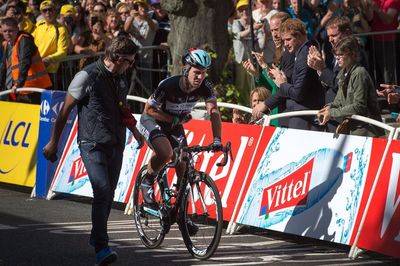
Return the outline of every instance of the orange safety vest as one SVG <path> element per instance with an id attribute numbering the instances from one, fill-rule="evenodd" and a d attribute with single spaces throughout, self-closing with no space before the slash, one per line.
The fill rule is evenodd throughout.
<path id="1" fill-rule="evenodd" d="M 36 52 L 32 58 L 32 62 L 28 70 L 27 75 L 25 82 L 21 87 L 26 87 L 41 88 L 45 89 L 51 87 L 52 83 L 49 76 L 45 66 L 39 53 L 37 49 Z M 19 74 L 19 67 L 18 46 L 20 41 L 22 37 L 31 37 L 26 34 L 20 34 L 15 44 L 12 52 L 11 61 L 12 78 L 15 82 L 18 78 Z M 8 69 L 9 65 L 8 58 L 6 58 L 6 65 Z M 7 44 L 4 44 L 4 51 L 6 51 Z M 22 91 L 21 94 L 25 94 Z"/>

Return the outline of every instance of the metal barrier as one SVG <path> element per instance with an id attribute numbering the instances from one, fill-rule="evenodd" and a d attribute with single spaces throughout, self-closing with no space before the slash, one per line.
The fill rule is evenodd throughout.
<path id="1" fill-rule="evenodd" d="M 160 81 L 170 75 L 171 57 L 168 47 L 163 46 L 147 46 L 139 48 L 137 63 L 135 68 L 131 70 L 130 77 L 131 75 L 129 94 L 140 95 L 146 97 L 150 96 L 153 91 L 153 86 L 149 87 L 142 81 L 145 76 L 149 77 L 155 82 Z M 56 74 L 51 74 L 51 77 L 54 82 L 53 87 L 57 90 L 66 91 L 74 76 L 77 72 L 81 70 L 80 63 L 82 59 L 91 59 L 92 62 L 104 55 L 104 52 L 100 52 L 93 55 L 86 55 L 82 54 L 76 55 L 70 55 L 60 61 L 60 68 Z M 152 50 L 152 60 L 151 65 L 145 63 L 141 58 L 141 54 Z M 153 66 L 157 67 L 159 68 L 154 68 Z"/>
<path id="2" fill-rule="evenodd" d="M 366 41 L 366 51 L 369 52 L 369 67 L 370 73 L 376 85 L 379 85 L 380 83 L 399 84 L 400 68 L 400 54 L 397 52 L 400 51 L 400 30 L 393 30 L 389 31 L 372 32 L 356 34 L 353 35 Z"/>

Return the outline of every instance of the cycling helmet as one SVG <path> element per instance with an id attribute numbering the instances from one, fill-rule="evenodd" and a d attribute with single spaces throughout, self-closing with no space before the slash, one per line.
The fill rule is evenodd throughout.
<path id="1" fill-rule="evenodd" d="M 182 62 L 183 66 L 188 65 L 205 69 L 208 69 L 211 65 L 211 58 L 207 52 L 201 49 L 195 48 L 189 48 L 182 58 Z"/>

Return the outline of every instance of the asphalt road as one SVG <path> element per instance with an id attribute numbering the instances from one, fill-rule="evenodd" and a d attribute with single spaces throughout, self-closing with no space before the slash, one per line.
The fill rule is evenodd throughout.
<path id="1" fill-rule="evenodd" d="M 351 260 L 347 258 L 349 247 L 270 231 L 246 227 L 234 235 L 223 234 L 219 248 L 212 258 L 207 261 L 200 261 L 192 258 L 186 249 L 176 224 L 171 230 L 160 248 L 151 250 L 144 247 L 137 236 L 132 216 L 124 215 L 124 206 L 120 204 L 115 204 L 110 216 L 109 227 L 110 245 L 117 251 L 119 256 L 118 260 L 114 265 L 252 265 L 278 264 L 283 265 L 375 265 L 379 264 L 392 265 L 400 265 L 400 261 L 395 259 L 370 252 L 363 253 L 357 260 Z M 42 266 L 67 265 L 94 265 L 94 252 L 88 244 L 88 240 L 91 227 L 90 218 L 90 199 L 81 197 L 59 196 L 52 200 L 34 199 L 30 198 L 31 189 L 23 188 L 0 183 L 0 265 L 38 265 Z"/>

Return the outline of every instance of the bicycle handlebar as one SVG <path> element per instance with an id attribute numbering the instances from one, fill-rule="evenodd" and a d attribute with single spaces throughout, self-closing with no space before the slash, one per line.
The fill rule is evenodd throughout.
<path id="1" fill-rule="evenodd" d="M 231 156 L 233 159 L 231 148 L 231 142 L 227 142 L 225 146 L 221 146 L 223 147 L 217 149 L 211 144 L 204 146 L 197 145 L 189 147 L 184 147 L 182 142 L 178 148 L 177 146 L 174 150 L 175 154 L 175 160 L 168 164 L 169 167 L 174 167 L 178 164 L 180 156 L 182 152 L 192 153 L 207 152 L 211 152 L 211 151 L 215 152 L 222 151 L 224 155 L 223 160 L 222 162 L 218 163 L 217 162 L 217 166 L 222 167 L 226 165 L 228 161 L 228 154 L 229 152 Z"/>

